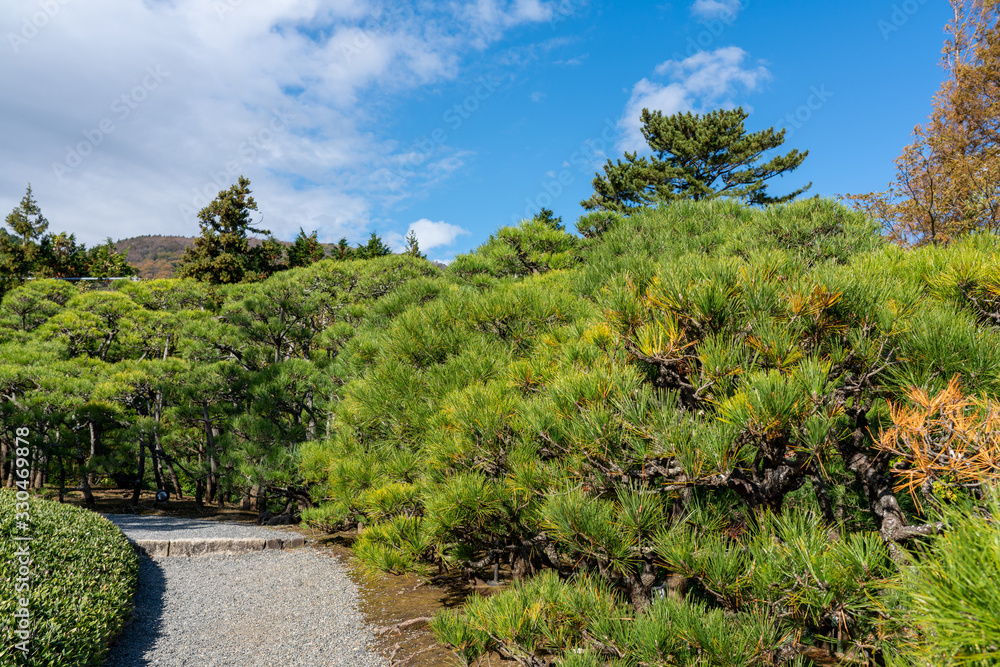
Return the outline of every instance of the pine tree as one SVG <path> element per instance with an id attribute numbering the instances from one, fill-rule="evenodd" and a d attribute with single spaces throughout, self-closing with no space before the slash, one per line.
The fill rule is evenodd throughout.
<path id="1" fill-rule="evenodd" d="M 314 230 L 311 234 L 307 235 L 301 227 L 299 233 L 291 246 L 287 248 L 287 263 L 289 268 L 303 267 L 308 266 L 324 258 L 325 252 L 323 246 L 319 242 L 317 238 L 317 231 Z"/>
<path id="2" fill-rule="evenodd" d="M 253 228 L 250 212 L 258 210 L 251 193 L 249 180 L 241 176 L 236 184 L 225 191 L 221 191 L 215 200 L 198 213 L 201 235 L 196 239 L 193 247 L 186 249 L 176 274 L 180 278 L 188 277 L 215 284 L 227 284 L 242 282 L 249 271 L 259 271 L 260 267 L 251 266 L 254 255 L 259 255 L 263 252 L 251 253 L 247 233 L 270 234 L 267 230 Z"/>
<path id="3" fill-rule="evenodd" d="M 331 258 L 338 260 L 348 260 L 353 258 L 355 251 L 350 245 L 346 238 L 342 237 L 335 246 L 333 246 L 331 253 Z"/>
<path id="4" fill-rule="evenodd" d="M 651 157 L 638 157 L 636 152 L 625 154 L 625 161 L 606 162 L 603 177 L 598 173 L 593 181 L 595 194 L 580 204 L 585 208 L 626 213 L 632 209 L 662 201 L 712 199 L 725 196 L 738 199 L 749 205 L 762 205 L 790 201 L 806 191 L 812 184 L 780 197 L 769 196 L 765 181 L 796 169 L 809 153 L 794 150 L 758 165 L 764 153 L 780 146 L 784 141 L 785 130 L 775 132 L 773 128 L 747 134 L 743 124 L 748 115 L 741 107 L 733 110 L 718 109 L 703 116 L 687 112 L 665 117 L 658 111 L 642 110 L 643 135 L 654 153 Z"/>
<path id="5" fill-rule="evenodd" d="M 360 245 L 354 250 L 353 257 L 360 259 L 371 259 L 384 256 L 391 254 L 391 250 L 375 232 L 372 232 L 368 242 L 364 245 Z"/>
<path id="6" fill-rule="evenodd" d="M 8 288 L 17 282 L 21 282 L 31 275 L 39 258 L 39 242 L 49 225 L 33 196 L 32 190 L 29 183 L 25 195 L 20 202 L 5 219 L 5 224 L 17 235 L 13 237 L 7 234 L 0 236 L 0 278 Z"/>
<path id="7" fill-rule="evenodd" d="M 64 278 L 87 277 L 90 258 L 85 244 L 78 244 L 75 235 L 61 232 L 57 234 L 46 234 L 40 241 L 38 253 L 38 259 L 35 273 L 41 277 Z"/>
<path id="8" fill-rule="evenodd" d="M 405 238 L 407 246 L 403 253 L 421 259 L 426 259 L 426 255 L 420 252 L 419 243 L 416 235 L 414 231 L 410 230 Z"/>
<path id="9" fill-rule="evenodd" d="M 280 271 L 290 268 L 283 261 L 285 250 L 284 245 L 273 236 L 269 236 L 258 245 L 250 249 L 246 264 L 246 270 L 243 281 L 248 282 L 261 281 Z"/>
<path id="10" fill-rule="evenodd" d="M 556 217 L 553 211 L 544 207 L 533 217 L 533 221 L 545 224 L 555 230 L 564 232 L 565 228 L 561 217 Z"/>
<path id="11" fill-rule="evenodd" d="M 20 239 L 22 248 L 27 248 L 29 244 L 36 242 L 48 228 L 48 222 L 42 214 L 40 209 L 32 194 L 32 190 L 29 184 L 25 195 L 18 206 L 8 215 L 5 222 Z"/>
<path id="12" fill-rule="evenodd" d="M 127 277 L 136 275 L 136 270 L 127 262 L 127 255 L 118 251 L 116 246 L 109 236 L 103 244 L 92 247 L 87 253 L 87 268 L 86 272 L 89 277 L 103 278 L 112 277 Z"/>

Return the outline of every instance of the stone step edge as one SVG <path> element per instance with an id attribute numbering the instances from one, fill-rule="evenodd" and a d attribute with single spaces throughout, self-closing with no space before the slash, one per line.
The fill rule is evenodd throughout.
<path id="1" fill-rule="evenodd" d="M 289 538 L 195 538 L 164 540 L 151 539 L 129 540 L 136 551 L 151 557 L 215 555 L 238 555 L 257 551 L 289 549 L 303 547 L 305 543 L 304 537 L 293 537 Z"/>

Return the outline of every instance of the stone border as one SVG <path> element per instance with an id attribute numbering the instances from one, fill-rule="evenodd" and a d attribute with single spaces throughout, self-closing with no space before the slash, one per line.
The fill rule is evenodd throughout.
<path id="1" fill-rule="evenodd" d="M 303 547 L 305 543 L 304 537 L 293 537 L 289 538 L 211 538 L 160 540 L 152 539 L 130 540 L 135 550 L 150 557 L 221 555 L 237 555 L 256 551 L 289 549 Z"/>

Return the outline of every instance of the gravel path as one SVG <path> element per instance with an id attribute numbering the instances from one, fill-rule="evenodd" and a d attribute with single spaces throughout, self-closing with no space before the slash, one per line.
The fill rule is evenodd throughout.
<path id="1" fill-rule="evenodd" d="M 293 531 L 261 527 L 254 524 L 230 522 L 216 520 L 190 519 L 160 516 L 141 516 L 121 514 L 108 514 L 104 516 L 115 524 L 132 540 L 153 539 L 226 538 L 259 538 L 286 537 Z"/>
<path id="2" fill-rule="evenodd" d="M 103 667 L 185 667 L 272 666 L 307 667 L 320 666 L 385 667 L 386 661 L 368 648 L 374 643 L 371 628 L 366 626 L 358 607 L 357 590 L 338 560 L 316 549 L 303 548 L 286 551 L 262 551 L 236 556 L 141 558 L 134 616 Z M 249 525 L 216 522 L 169 519 L 179 532 L 165 529 L 164 517 L 127 517 L 126 534 L 134 539 L 145 532 L 160 540 L 193 537 L 267 537 L 271 530 Z"/>

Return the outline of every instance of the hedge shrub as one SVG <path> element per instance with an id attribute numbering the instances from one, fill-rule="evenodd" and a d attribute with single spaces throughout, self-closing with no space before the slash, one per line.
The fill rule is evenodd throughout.
<path id="1" fill-rule="evenodd" d="M 18 528 L 15 518 L 15 492 L 0 490 L 0 579 L 4 591 L 0 598 L 0 617 L 4 631 L 4 640 L 0 650 L 0 665 L 30 664 L 34 667 L 99 666 L 106 656 L 110 638 L 120 630 L 130 612 L 138 573 L 138 558 L 120 530 L 100 515 L 77 507 L 48 501 L 32 496 L 30 500 L 30 525 L 27 531 Z M 16 591 L 19 563 L 16 551 L 23 542 L 14 542 L 14 536 L 33 536 L 30 546 L 30 652 L 27 664 L 15 646 L 20 639 L 15 636 L 17 600 L 25 594 Z"/>

